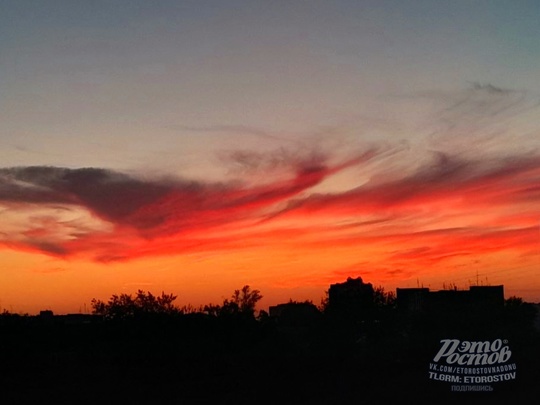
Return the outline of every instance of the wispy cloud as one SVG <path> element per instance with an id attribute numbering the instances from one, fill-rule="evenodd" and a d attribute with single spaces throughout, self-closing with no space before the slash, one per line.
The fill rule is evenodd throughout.
<path id="1" fill-rule="evenodd" d="M 241 135 L 246 135 L 271 139 L 280 141 L 293 142 L 289 138 L 277 135 L 260 128 L 251 126 L 241 125 L 219 124 L 207 126 L 193 126 L 174 124 L 166 127 L 172 130 L 199 133 L 214 133 L 228 135 L 228 134 Z"/>
<path id="2" fill-rule="evenodd" d="M 277 204 L 296 196 L 316 185 L 329 176 L 347 167 L 356 165 L 375 156 L 375 152 L 368 151 L 360 154 L 352 159 L 335 165 L 327 165 L 324 158 L 291 159 L 288 163 L 290 176 L 260 185 L 245 185 L 240 182 L 226 184 L 214 183 L 210 184 L 173 178 L 147 179 L 138 178 L 125 174 L 99 168 L 72 169 L 53 167 L 24 167 L 0 169 L 0 202 L 9 209 L 3 214 L 7 221 L 12 213 L 32 205 L 38 207 L 62 206 L 69 210 L 73 207 L 85 209 L 94 217 L 113 226 L 109 231 L 90 232 L 86 229 L 77 236 L 73 231 L 70 238 L 55 243 L 55 228 L 65 229 L 65 222 L 56 217 L 32 215 L 26 217 L 25 229 L 15 235 L 4 236 L 3 243 L 12 247 L 26 247 L 57 255 L 69 255 L 79 249 L 130 245 L 129 239 L 133 239 L 139 248 L 143 240 L 150 251 L 153 240 L 201 232 L 207 232 L 223 226 L 230 226 L 258 219 Z M 120 242 L 110 241 L 118 237 Z"/>
<path id="3" fill-rule="evenodd" d="M 411 265 L 433 266 L 484 253 L 515 251 L 522 254 L 533 251 L 537 241 L 540 195 L 540 155 L 535 148 L 503 148 L 484 154 L 481 141 L 467 150 L 448 148 L 448 144 L 432 145 L 431 150 L 407 148 L 397 139 L 395 148 L 388 144 L 361 148 L 358 144 L 347 153 L 320 148 L 299 151 L 283 148 L 265 152 L 238 149 L 219 152 L 220 162 L 229 167 L 238 180 L 227 182 L 204 182 L 172 177 L 127 174 L 101 168 L 21 167 L 0 169 L 0 214 L 3 226 L 0 230 L 0 243 L 6 248 L 40 252 L 61 257 L 84 255 L 103 261 L 126 260 L 144 256 L 247 249 L 271 245 L 287 246 L 291 249 L 337 248 L 342 249 L 370 248 L 378 265 L 391 278 L 395 269 L 405 269 L 402 274 L 410 274 Z M 477 114 L 495 119 L 521 110 L 520 94 L 488 85 L 476 85 L 447 107 L 447 117 L 456 122 L 473 108 Z M 349 185 L 326 193 L 321 185 L 347 170 Z"/>
<path id="4" fill-rule="evenodd" d="M 57 210 L 55 215 L 37 214 L 31 211 L 19 221 L 19 231 L 1 235 L 3 244 L 12 248 L 32 249 L 59 256 L 89 252 L 104 260 L 124 259 L 145 254 L 181 253 L 192 250 L 238 248 L 287 235 L 292 242 L 297 239 L 305 244 L 318 243 L 342 244 L 390 242 L 409 246 L 413 240 L 421 245 L 388 255 L 394 261 L 415 257 L 419 259 L 442 260 L 457 251 L 465 255 L 457 246 L 483 245 L 483 249 L 503 249 L 518 239 L 522 245 L 532 231 L 531 216 L 518 218 L 505 214 L 520 208 L 525 215 L 539 204 L 540 155 L 507 156 L 496 160 L 472 160 L 441 153 L 434 154 L 431 160 L 411 173 L 403 174 L 394 179 L 371 180 L 345 192 L 324 194 L 308 192 L 311 188 L 344 169 L 354 167 L 360 172 L 363 164 L 382 156 L 376 151 L 370 150 L 334 165 L 327 165 L 324 159 L 290 160 L 291 175 L 262 185 L 224 184 L 207 184 L 177 179 L 143 179 L 102 169 L 72 169 L 48 167 L 33 167 L 0 169 L 0 201 L 8 208 L 1 213 L 7 222 L 19 210 L 35 207 L 62 207 L 67 213 L 75 208 L 89 211 L 92 217 L 108 225 L 108 229 L 91 227 L 80 221 L 62 219 L 62 211 Z M 500 216 L 502 225 L 482 223 L 485 209 L 491 209 Z M 453 228 L 444 222 L 460 216 L 469 219 L 459 228 Z M 434 246 L 442 235 L 440 246 L 452 244 L 452 250 Z M 428 238 L 433 246 L 429 248 L 422 244 Z M 309 237 L 315 229 L 318 237 Z M 231 235 L 244 241 L 230 240 Z M 356 218 L 344 223 L 344 219 Z"/>

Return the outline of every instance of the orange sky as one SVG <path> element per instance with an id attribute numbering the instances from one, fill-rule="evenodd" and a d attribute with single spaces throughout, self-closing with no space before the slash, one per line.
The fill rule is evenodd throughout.
<path id="1" fill-rule="evenodd" d="M 144 290 L 178 293 L 179 304 L 218 302 L 246 283 L 265 294 L 264 306 L 292 298 L 319 301 L 328 285 L 355 276 L 387 288 L 422 285 L 437 289 L 452 282 L 465 289 L 472 284 L 505 284 L 507 296 L 516 294 L 531 300 L 539 300 L 540 282 L 537 270 L 540 257 L 539 197 L 540 157 L 534 154 L 480 156 L 433 152 L 406 170 L 397 170 L 392 160 L 405 152 L 399 148 L 367 148 L 344 157 L 309 153 L 281 163 L 278 168 L 265 167 L 265 180 L 249 173 L 242 182 L 204 183 L 170 177 L 153 179 L 101 169 L 71 169 L 48 167 L 1 169 L 3 231 L 1 305 L 21 311 L 35 312 L 45 306 L 61 312 L 77 312 L 94 297 L 104 299 L 114 293 Z M 312 192 L 315 187 L 346 170 L 368 180 L 344 191 Z M 268 158 L 257 155 L 257 164 Z"/>

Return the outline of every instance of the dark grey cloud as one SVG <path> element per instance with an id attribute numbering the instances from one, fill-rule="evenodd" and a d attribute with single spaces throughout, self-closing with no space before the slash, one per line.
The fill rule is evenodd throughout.
<path id="1" fill-rule="evenodd" d="M 228 183 L 207 183 L 183 180 L 178 178 L 145 178 L 100 168 L 85 168 L 77 169 L 43 166 L 4 168 L 0 169 L 0 202 L 15 204 L 30 204 L 66 207 L 71 205 L 85 208 L 94 215 L 114 225 L 131 227 L 139 231 L 142 236 L 153 238 L 199 227 L 214 226 L 243 218 L 249 218 L 279 202 L 286 200 L 319 183 L 328 176 L 342 169 L 343 164 L 331 166 L 326 163 L 324 158 L 312 155 L 299 156 L 283 151 L 282 155 L 271 154 L 267 156 L 238 152 L 231 157 L 246 166 L 262 168 L 269 177 L 263 184 L 245 185 L 240 182 Z M 273 178 L 271 171 L 279 166 L 287 167 L 287 175 Z M 43 247 L 48 251 L 54 251 L 53 247 Z M 356 160 L 344 164 L 355 165 Z"/>
<path id="2" fill-rule="evenodd" d="M 47 203 L 80 205 L 85 207 L 102 218 L 113 221 L 120 220 L 146 205 L 168 193 L 172 188 L 195 189 L 199 188 L 198 184 L 178 181 L 175 185 L 159 181 L 143 181 L 118 172 L 104 169 L 94 168 L 71 169 L 67 168 L 42 166 L 31 167 L 0 168 L 0 201 L 19 202 L 41 204 Z"/>

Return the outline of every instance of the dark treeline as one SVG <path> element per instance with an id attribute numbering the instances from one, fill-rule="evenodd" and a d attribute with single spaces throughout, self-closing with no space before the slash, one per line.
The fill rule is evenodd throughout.
<path id="1" fill-rule="evenodd" d="M 142 291 L 132 294 L 113 295 L 108 301 L 92 300 L 93 316 L 57 317 L 48 312 L 34 317 L 5 313 L 0 316 L 1 403 L 108 403 L 240 404 L 255 403 L 314 404 L 324 403 L 385 404 L 400 400 L 419 403 L 498 403 L 504 401 L 527 403 L 526 398 L 540 393 L 535 382 L 537 362 L 540 358 L 540 339 L 534 325 L 536 314 L 534 306 L 514 297 L 506 300 L 501 308 L 487 311 L 457 310 L 410 312 L 398 307 L 395 294 L 357 278 L 330 287 L 325 298 L 318 307 L 309 302 L 290 302 L 256 313 L 256 305 L 262 297 L 260 292 L 245 286 L 217 305 L 179 307 L 174 304 L 176 297 L 170 294 L 155 295 Z M 450 393 L 448 384 L 428 380 L 428 365 L 440 345 L 440 340 L 449 338 L 480 340 L 506 339 L 510 342 L 519 377 L 516 381 L 500 383 L 492 393 Z"/>

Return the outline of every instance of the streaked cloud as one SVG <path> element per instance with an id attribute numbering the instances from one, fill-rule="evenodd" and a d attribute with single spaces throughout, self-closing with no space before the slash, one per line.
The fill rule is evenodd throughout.
<path id="1" fill-rule="evenodd" d="M 391 280 L 410 276 L 428 269 L 433 273 L 459 267 L 465 261 L 476 261 L 483 257 L 511 254 L 517 260 L 533 255 L 537 247 L 540 193 L 540 152 L 529 144 L 522 147 L 492 147 L 490 131 L 475 124 L 472 115 L 485 124 L 520 115 L 532 107 L 529 97 L 519 101 L 523 94 L 489 85 L 475 85 L 461 94 L 448 96 L 446 112 L 434 116 L 435 126 L 446 123 L 446 132 L 428 138 L 427 144 L 385 140 L 367 145 L 354 141 L 347 149 L 343 143 L 320 143 L 309 148 L 282 147 L 269 150 L 241 148 L 217 151 L 218 162 L 229 170 L 228 180 L 210 182 L 163 175 L 115 171 L 102 168 L 69 168 L 46 166 L 0 168 L 0 200 L 2 223 L 0 242 L 5 248 L 40 253 L 62 258 L 81 257 L 103 262 L 125 261 L 158 255 L 181 255 L 205 252 L 246 252 L 269 247 L 308 255 L 312 252 L 331 251 L 347 265 L 326 273 L 329 281 L 343 274 L 378 274 L 379 279 Z M 474 129 L 470 143 L 459 148 L 453 146 L 465 132 L 467 125 Z M 345 173 L 347 184 L 325 188 Z"/>
<path id="2" fill-rule="evenodd" d="M 540 200 L 540 156 L 527 153 L 484 160 L 480 157 L 475 160 L 440 152 L 432 154 L 432 158 L 411 173 L 400 173 L 394 179 L 371 172 L 372 179 L 348 191 L 337 193 L 311 193 L 310 189 L 342 170 L 353 167 L 361 174 L 373 160 L 386 159 L 381 151 L 367 150 L 350 159 L 331 165 L 326 163 L 330 156 L 303 160 L 284 153 L 278 165 L 271 164 L 273 156 L 249 155 L 248 164 L 267 168 L 268 181 L 261 185 L 238 182 L 208 184 L 173 178 L 150 179 L 101 169 L 71 169 L 51 167 L 0 168 L 0 200 L 3 206 L 4 223 L 15 222 L 10 233 L 3 232 L 2 243 L 9 248 L 34 250 L 58 256 L 89 254 L 100 260 L 121 260 L 152 254 L 179 254 L 192 251 L 246 248 L 287 238 L 291 244 L 318 245 L 390 244 L 403 247 L 401 251 L 389 250 L 388 257 L 391 262 L 403 262 L 414 259 L 433 263 L 457 255 L 467 255 L 476 250 L 495 251 L 511 247 L 524 248 L 533 233 L 536 207 Z M 272 170 L 286 162 L 289 176 L 284 178 L 282 173 L 272 181 Z M 68 217 L 75 210 L 88 212 L 86 220 Z"/>
<path id="3" fill-rule="evenodd" d="M 347 167 L 359 164 L 374 157 L 377 152 L 367 151 L 350 160 L 334 165 L 325 164 L 325 157 L 292 160 L 289 164 L 290 171 L 289 176 L 272 181 L 270 172 L 270 181 L 260 185 L 247 185 L 237 182 L 229 184 L 196 182 L 173 178 L 146 179 L 104 169 L 95 168 L 73 169 L 37 166 L 0 169 L 0 202 L 6 207 L 3 214 L 7 221 L 30 206 L 50 209 L 54 206 L 59 206 L 69 212 L 75 209 L 84 209 L 99 221 L 109 224 L 112 228 L 108 231 L 90 232 L 82 226 L 78 236 L 73 230 L 63 243 L 54 234 L 57 227 L 67 228 L 67 221 L 61 219 L 63 213 L 37 215 L 33 213 L 18 219 L 23 229 L 3 237 L 3 243 L 16 248 L 20 246 L 62 256 L 86 249 L 92 250 L 110 239 L 120 238 L 119 245 L 130 245 L 129 239 L 133 238 L 140 245 L 144 240 L 149 246 L 157 239 L 196 232 L 207 232 L 213 229 L 260 219 L 277 204 L 296 196 L 321 182 L 325 178 Z"/>

